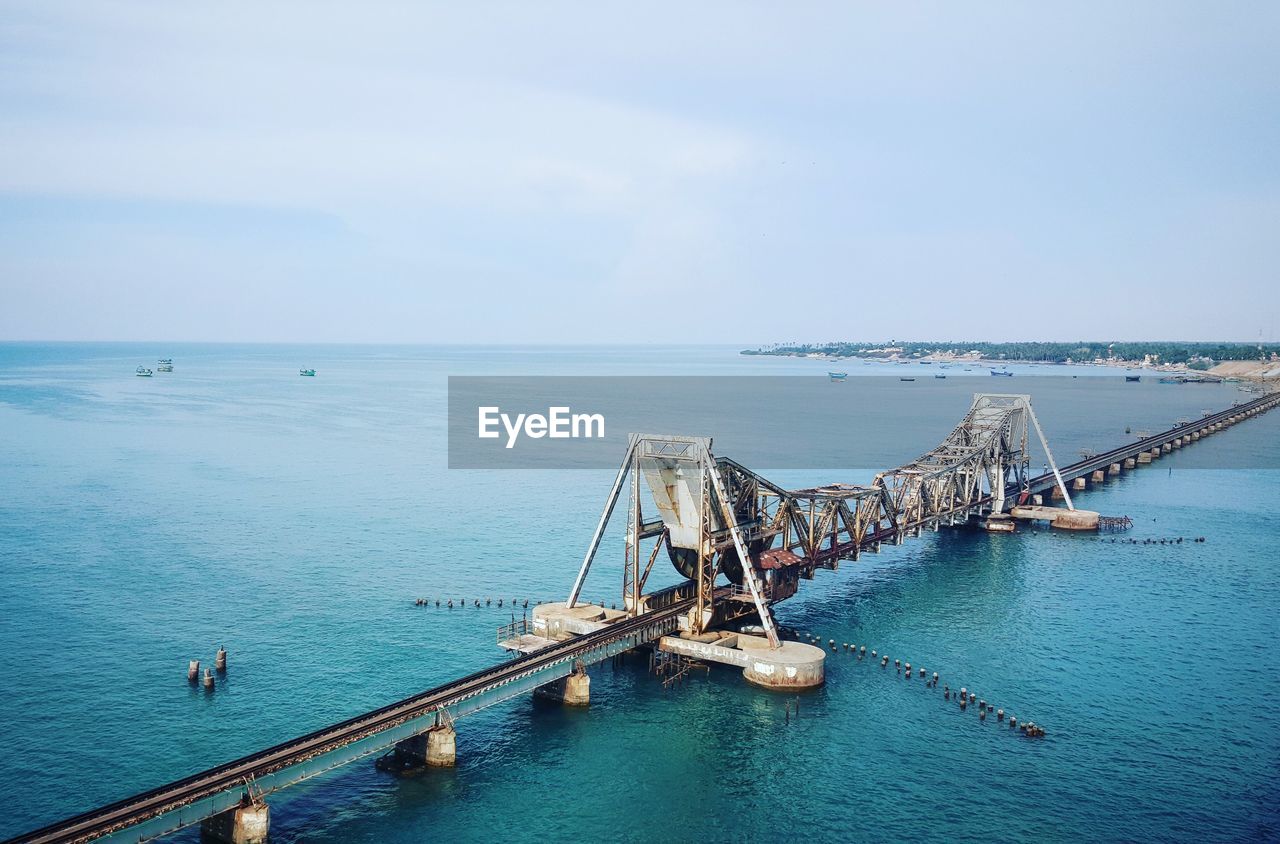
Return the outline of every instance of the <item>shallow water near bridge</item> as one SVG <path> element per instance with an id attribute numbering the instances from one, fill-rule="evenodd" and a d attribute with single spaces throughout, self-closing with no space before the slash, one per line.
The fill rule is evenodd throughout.
<path id="1" fill-rule="evenodd" d="M 1049 730 L 1034 742 L 943 699 L 942 692 L 841 652 L 828 657 L 826 686 L 800 697 L 799 718 L 784 717 L 789 697 L 749 687 L 734 670 L 716 668 L 669 692 L 648 675 L 644 658 L 592 668 L 591 707 L 578 712 L 517 698 L 459 722 L 458 768 L 402 782 L 361 761 L 271 797 L 273 841 L 554 840 L 943 840 L 1268 840 L 1280 835 L 1280 651 L 1277 489 L 1280 466 L 1280 413 L 1251 420 L 1084 495 L 1082 506 L 1135 519 L 1128 534 L 1085 536 L 1022 529 L 1012 536 L 945 530 L 819 574 L 777 612 L 788 627 L 900 657 Z M 450 471 L 445 468 L 445 376 L 453 374 L 820 374 L 828 363 L 741 356 L 723 347 L 582 349 L 0 344 L 0 778 L 2 838 L 244 754 L 501 661 L 493 631 L 512 614 L 495 599 L 563 600 L 613 474 L 593 471 Z M 1247 398 L 1232 386 L 1135 385 L 1133 405 L 1104 437 L 1088 411 L 1104 385 L 1083 368 L 1032 397 L 1078 410 L 1041 420 L 1060 459 L 1124 442 L 1123 426 L 1162 428 L 1174 404 L 1191 416 Z M 230 652 L 227 678 L 209 697 L 185 684 L 186 660 L 209 662 L 221 642 Z M 612 541 L 592 575 L 585 598 L 617 601 L 620 548 Z M 882 465 L 767 473 L 787 485 L 865 479 Z M 902 431 L 903 462 L 950 430 L 966 408 Z M 417 608 L 417 597 L 494 598 L 489 608 Z M 176 372 L 134 379 L 133 366 L 172 356 Z M 973 379 L 973 390 L 1018 391 L 1017 379 Z M 1134 545 L 1125 540 L 1202 537 L 1205 543 Z M 1022 376 L 1066 370 L 1013 367 Z"/>

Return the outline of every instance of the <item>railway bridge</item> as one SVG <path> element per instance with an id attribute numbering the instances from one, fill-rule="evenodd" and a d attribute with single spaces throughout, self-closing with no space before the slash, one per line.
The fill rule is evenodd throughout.
<path id="1" fill-rule="evenodd" d="M 213 837 L 240 844 L 265 840 L 269 822 L 268 794 L 351 761 L 386 752 L 390 767 L 454 764 L 454 720 L 509 698 L 537 690 L 580 705 L 590 699 L 586 667 L 641 646 L 742 667 L 747 680 L 767 687 L 796 688 L 822 682 L 822 649 L 782 638 L 771 607 L 795 594 L 816 572 L 940 527 L 990 523 L 1025 508 L 1028 518 L 1057 518 L 1075 510 L 1070 492 L 1153 460 L 1277 406 L 1280 394 L 1269 394 L 1061 467 L 1054 460 L 1027 395 L 977 394 L 964 418 L 938 446 L 908 464 L 881 473 L 868 485 L 840 484 L 789 491 L 730 459 L 712 454 L 710 438 L 633 434 L 566 602 L 535 607 L 533 619 L 500 629 L 499 642 L 513 658 L 381 708 L 17 837 L 14 842 L 146 841 L 198 823 Z M 627 494 L 621 610 L 581 604 L 580 594 L 624 490 Z M 646 592 L 647 582 L 662 552 L 685 580 L 674 587 Z M 1031 476 L 1028 438 L 1035 431 L 1051 470 Z M 1064 521 L 1061 526 L 1088 527 L 1088 517 Z M 1041 507 L 1045 493 L 1063 507 Z"/>

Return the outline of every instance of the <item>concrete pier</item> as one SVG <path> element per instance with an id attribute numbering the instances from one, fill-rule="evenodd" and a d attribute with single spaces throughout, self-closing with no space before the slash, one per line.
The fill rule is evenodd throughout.
<path id="1" fill-rule="evenodd" d="M 269 806 L 260 800 L 253 802 L 246 797 L 239 806 L 233 809 L 205 819 L 201 823 L 201 833 L 207 838 L 225 844 L 265 844 L 268 839 L 270 812 Z"/>
<path id="2" fill-rule="evenodd" d="M 1014 521 L 1006 514 L 993 514 L 981 522 L 982 529 L 992 532 L 1013 532 L 1015 529 Z"/>
<path id="3" fill-rule="evenodd" d="M 542 699 L 555 701 L 568 706 L 584 707 L 589 705 L 590 699 L 590 678 L 585 670 L 580 669 L 570 675 L 542 686 L 535 690 L 535 694 Z"/>
<path id="4" fill-rule="evenodd" d="M 574 635 L 582 635 L 603 629 L 609 622 L 628 617 L 624 610 L 607 609 L 598 605 L 583 604 L 570 608 L 564 602 L 554 602 L 540 605 L 532 608 L 533 633 L 548 640 L 559 641 Z"/>
<path id="5" fill-rule="evenodd" d="M 456 763 L 456 730 L 450 721 L 399 742 L 395 745 L 394 752 L 378 760 L 376 766 L 380 769 L 402 777 L 419 775 L 428 767 L 454 767 Z"/>
<path id="6" fill-rule="evenodd" d="M 779 649 L 770 649 L 767 638 L 746 634 L 725 632 L 691 639 L 678 636 L 666 636 L 659 640 L 659 648 L 666 652 L 677 653 L 699 660 L 743 667 L 743 677 L 753 684 L 772 689 L 795 690 L 817 687 L 824 682 L 826 653 L 822 648 L 793 641 L 784 641 Z"/>
<path id="7" fill-rule="evenodd" d="M 425 762 L 428 767 L 454 767 L 456 763 L 456 731 L 452 725 L 430 729 L 426 734 Z"/>
<path id="8" fill-rule="evenodd" d="M 1072 483 L 1072 490 L 1081 491 L 1086 489 L 1086 479 L 1083 477 L 1076 477 Z"/>
<path id="9" fill-rule="evenodd" d="M 1165 443 L 1161 448 L 1161 454 L 1167 454 L 1172 451 L 1172 447 L 1170 443 Z"/>
<path id="10" fill-rule="evenodd" d="M 1136 466 L 1136 462 L 1135 458 L 1126 458 L 1123 462 L 1123 467 L 1127 470 L 1133 470 Z"/>
<path id="11" fill-rule="evenodd" d="M 1121 475 L 1121 463 L 1111 463 L 1108 468 L 1107 473 L 1108 475 L 1113 477 Z"/>
<path id="12" fill-rule="evenodd" d="M 571 706 L 588 706 L 590 699 L 590 677 L 585 671 L 571 675 L 564 679 L 565 686 L 564 703 Z"/>
<path id="13" fill-rule="evenodd" d="M 1136 463 L 1141 465 L 1150 464 L 1152 461 L 1152 456 L 1150 451 L 1143 451 L 1136 456 Z"/>
<path id="14" fill-rule="evenodd" d="M 1092 483 L 1097 484 L 1103 483 L 1105 479 L 1105 472 L 1100 469 L 1093 472 L 1090 479 Z"/>
<path id="15" fill-rule="evenodd" d="M 1060 507 L 1015 506 L 1010 512 L 1014 519 L 1040 521 L 1049 521 L 1052 527 L 1067 530 L 1097 530 L 1100 516 L 1098 512 L 1085 510 L 1070 510 Z"/>

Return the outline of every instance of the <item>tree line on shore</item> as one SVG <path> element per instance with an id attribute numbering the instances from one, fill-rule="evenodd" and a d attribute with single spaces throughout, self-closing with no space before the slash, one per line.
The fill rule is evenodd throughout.
<path id="1" fill-rule="evenodd" d="M 919 342 L 890 341 L 886 343 L 867 343 L 833 341 L 824 343 L 784 343 L 743 350 L 745 355 L 794 355 L 817 354 L 844 357 L 924 357 L 928 355 L 969 355 L 975 353 L 982 359 L 1056 363 L 1093 361 L 1097 359 L 1142 362 L 1150 355 L 1156 363 L 1183 364 L 1210 361 L 1252 361 L 1267 360 L 1280 353 L 1280 345 L 1221 342 L 1190 342 L 1168 341 L 1134 342 Z"/>

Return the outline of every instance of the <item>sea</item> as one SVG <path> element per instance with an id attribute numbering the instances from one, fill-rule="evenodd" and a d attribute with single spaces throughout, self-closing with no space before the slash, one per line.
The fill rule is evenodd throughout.
<path id="1" fill-rule="evenodd" d="M 1035 740 L 944 699 L 942 690 L 840 651 L 828 656 L 824 686 L 801 695 L 760 690 L 719 665 L 666 689 L 641 657 L 592 667 L 591 706 L 572 710 L 518 697 L 458 721 L 458 767 L 397 780 L 362 759 L 270 796 L 272 842 L 569 841 L 1280 841 L 1280 412 L 1257 417 L 1079 496 L 1081 506 L 1134 520 L 1127 533 L 1081 535 L 1023 528 L 1013 535 L 944 529 L 821 572 L 776 611 L 786 628 L 909 661 L 1047 731 Z M 447 458 L 448 375 L 796 375 L 921 376 L 902 390 L 932 390 L 934 366 L 747 356 L 722 346 L 607 347 L 329 346 L 147 343 L 0 343 L 0 839 L 261 749 L 507 659 L 494 637 L 517 603 L 565 599 L 605 499 L 613 470 L 449 470 Z M 977 391 L 1011 392 L 1034 375 L 1037 406 L 1075 409 L 1040 419 L 1062 463 L 1127 441 L 1126 427 L 1155 429 L 1251 398 L 1236 385 L 1125 384 L 1115 368 L 1012 365 L 1012 380 L 951 368 Z M 915 443 L 941 441 L 967 410 L 962 401 L 945 418 L 903 414 L 901 463 L 916 457 Z M 588 582 L 585 599 L 620 601 L 622 546 L 610 539 Z M 778 470 L 777 481 L 795 486 L 866 478 L 885 466 L 854 459 L 848 468 Z M 222 645 L 230 667 L 211 695 L 187 685 L 188 660 L 210 665 Z M 139 378 L 135 373 L 172 357 L 175 371 Z M 831 435 L 857 443 L 860 431 L 853 419 Z M 436 609 L 437 597 L 483 605 Z M 200 833 L 188 828 L 169 840 L 196 842 Z"/>

